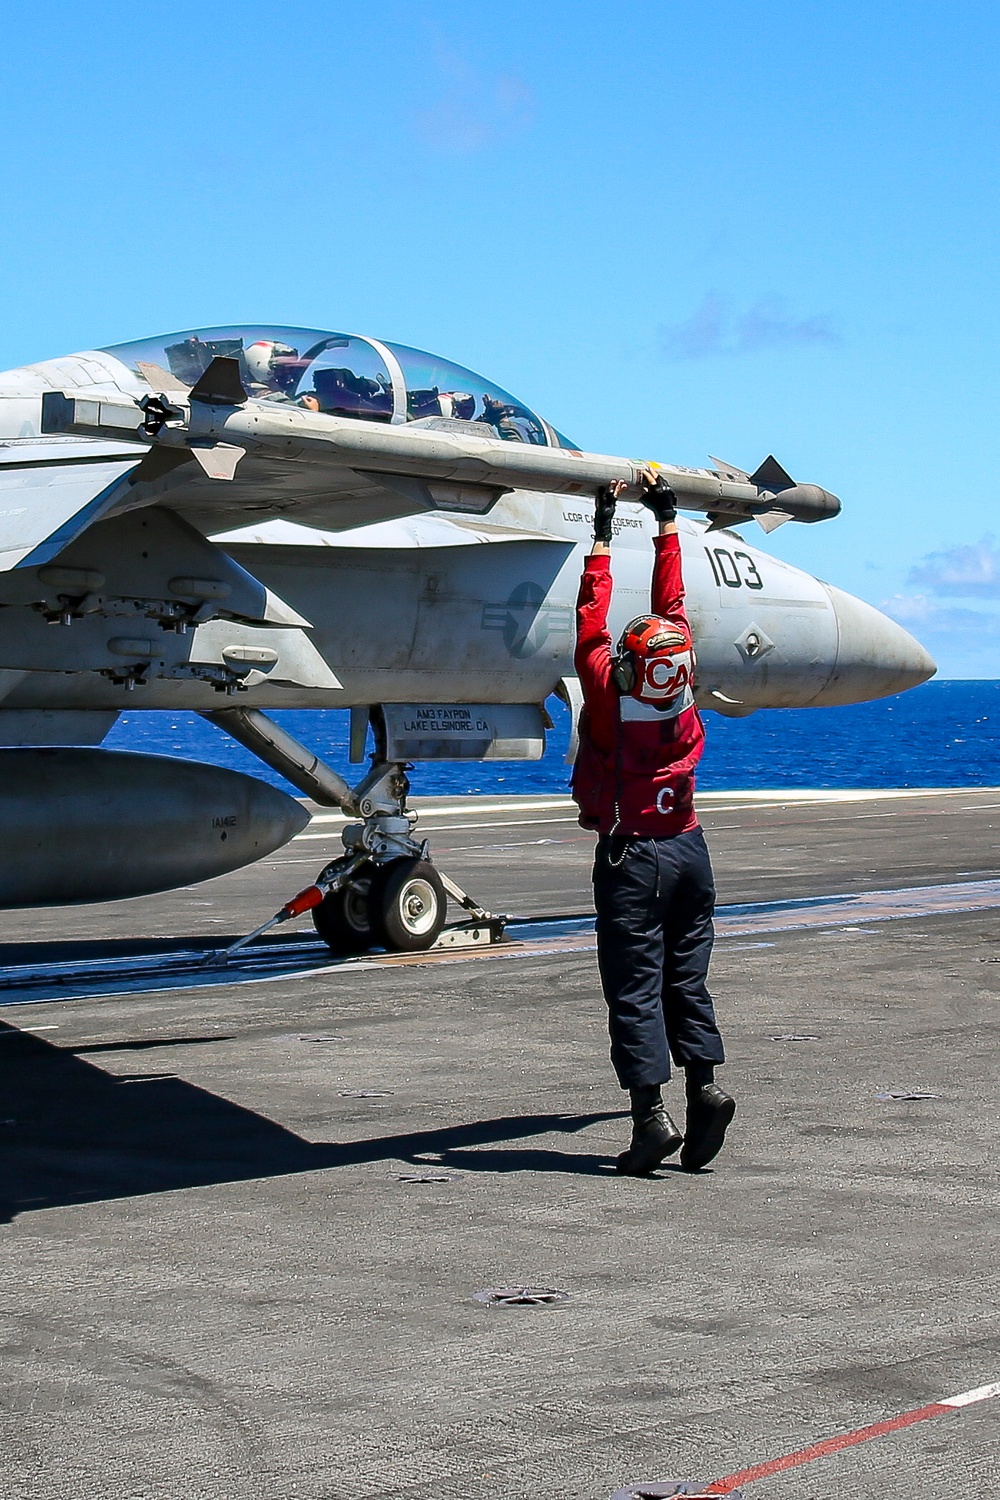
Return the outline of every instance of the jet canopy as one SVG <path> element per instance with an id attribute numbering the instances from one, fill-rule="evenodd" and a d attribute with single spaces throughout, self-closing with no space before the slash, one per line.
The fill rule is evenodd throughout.
<path id="1" fill-rule="evenodd" d="M 455 423 L 478 425 L 483 436 L 543 446 L 576 448 L 521 401 L 466 368 L 410 347 L 385 343 L 369 337 L 291 327 L 249 326 L 202 329 L 109 347 L 105 350 L 158 391 L 191 389 L 216 355 L 237 358 L 244 385 L 251 399 L 292 404 L 331 415 L 391 424 L 414 422 L 441 427 Z"/>

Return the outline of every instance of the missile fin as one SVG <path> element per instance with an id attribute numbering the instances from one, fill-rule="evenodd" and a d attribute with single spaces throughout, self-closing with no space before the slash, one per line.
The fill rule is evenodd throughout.
<path id="1" fill-rule="evenodd" d="M 714 469 L 723 476 L 742 482 L 749 482 L 750 476 L 748 472 L 717 457 L 710 455 L 710 461 Z"/>
<path id="2" fill-rule="evenodd" d="M 191 443 L 190 451 L 208 477 L 217 480 L 232 481 L 238 464 L 245 455 L 246 450 L 238 446 L 221 443 L 206 445 Z"/>
<path id="3" fill-rule="evenodd" d="M 708 532 L 715 531 L 745 523 L 753 517 L 740 513 L 708 512 L 709 524 L 707 528 Z"/>
<path id="4" fill-rule="evenodd" d="M 186 398 L 188 394 L 188 387 L 175 375 L 156 363 L 140 361 L 136 361 L 136 368 L 139 373 L 156 392 L 164 393 L 173 392 Z"/>
<path id="5" fill-rule="evenodd" d="M 771 533 L 779 527 L 794 518 L 787 512 L 778 509 L 774 509 L 754 517 L 762 529 L 767 533 Z"/>
<path id="6" fill-rule="evenodd" d="M 776 492 L 793 487 L 795 482 L 772 455 L 769 455 L 750 477 L 750 482 L 761 488 Z"/>
<path id="7" fill-rule="evenodd" d="M 248 400 L 248 394 L 242 383 L 239 361 L 230 357 L 216 355 L 211 361 L 190 392 L 190 400 L 216 406 L 241 406 Z"/>

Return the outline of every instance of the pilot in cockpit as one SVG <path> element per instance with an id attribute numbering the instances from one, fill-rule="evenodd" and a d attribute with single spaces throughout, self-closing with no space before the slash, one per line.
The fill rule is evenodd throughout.
<path id="1" fill-rule="evenodd" d="M 452 392 L 440 392 L 438 399 L 442 415 L 456 420 L 472 420 L 475 412 L 475 398 L 471 393 L 454 391 Z"/>
<path id="2" fill-rule="evenodd" d="M 410 389 L 407 398 L 407 407 L 410 420 L 419 420 L 436 417 L 470 421 L 474 418 L 476 401 L 475 396 L 469 392 L 455 391 L 442 391 L 437 385 L 426 389 Z"/>
<path id="3" fill-rule="evenodd" d="M 275 340 L 259 340 L 249 345 L 242 353 L 250 387 L 249 394 L 256 400 L 287 400 L 301 371 L 297 350 L 286 344 Z"/>
<path id="4" fill-rule="evenodd" d="M 373 378 L 359 374 L 346 367 L 312 369 L 313 389 L 304 392 L 298 397 L 299 404 L 307 409 L 334 415 L 389 422 L 393 413 L 393 399 L 391 383 L 388 376 L 380 374 Z"/>
<path id="5" fill-rule="evenodd" d="M 524 442 L 530 441 L 515 419 L 523 414 L 521 409 L 485 394 L 483 400 L 484 410 L 480 420 L 494 428 L 502 440 Z"/>

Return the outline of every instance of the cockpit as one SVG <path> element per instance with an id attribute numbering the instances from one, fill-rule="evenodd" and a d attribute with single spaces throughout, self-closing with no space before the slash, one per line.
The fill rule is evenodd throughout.
<path id="1" fill-rule="evenodd" d="M 208 328 L 104 349 L 159 392 L 190 390 L 217 355 L 237 359 L 244 387 L 252 400 L 291 404 L 334 416 L 394 424 L 410 422 L 438 428 L 476 431 L 488 438 L 573 449 L 577 447 L 509 393 L 463 367 L 403 345 L 386 343 L 367 337 L 287 327 Z"/>

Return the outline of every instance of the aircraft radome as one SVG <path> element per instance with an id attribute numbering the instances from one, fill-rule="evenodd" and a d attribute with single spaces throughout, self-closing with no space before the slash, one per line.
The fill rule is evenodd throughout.
<path id="1" fill-rule="evenodd" d="M 252 779 L 198 764 L 168 774 L 163 760 L 97 749 L 122 709 L 163 708 L 204 713 L 306 794 L 355 815 L 315 922 L 331 946 L 423 948 L 435 939 L 444 917 L 445 891 L 406 806 L 406 763 L 436 757 L 540 757 L 544 747 L 546 697 L 557 692 L 577 711 L 580 691 L 572 670 L 574 600 L 597 488 L 617 478 L 628 485 L 618 511 L 613 630 L 648 603 L 652 518 L 638 502 L 640 461 L 584 452 L 510 394 L 466 369 L 415 350 L 370 338 L 298 328 L 242 327 L 187 332 L 41 362 L 0 375 L 0 746 L 0 782 L 6 834 L 0 862 L 0 907 L 116 898 L 181 885 L 257 860 L 293 836 L 306 817 L 299 802 Z M 932 676 L 935 663 L 909 634 L 870 606 L 754 548 L 731 528 L 756 517 L 764 529 L 836 516 L 840 501 L 816 484 L 796 484 L 771 457 L 752 474 L 713 459 L 710 470 L 662 464 L 684 510 L 681 527 L 701 705 L 724 714 L 857 702 L 899 692 Z M 266 708 L 351 707 L 354 759 L 372 727 L 376 747 L 369 772 L 355 788 L 270 720 Z M 95 824 L 109 828 L 97 857 Z"/>

